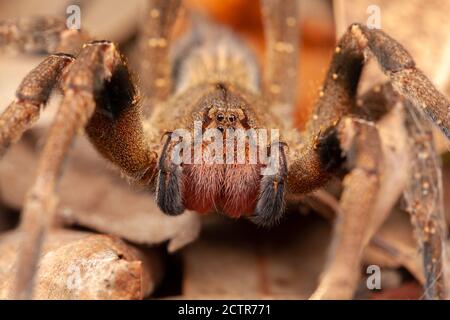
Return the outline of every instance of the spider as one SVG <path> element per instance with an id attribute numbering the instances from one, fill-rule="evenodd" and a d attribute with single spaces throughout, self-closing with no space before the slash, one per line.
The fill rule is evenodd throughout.
<path id="1" fill-rule="evenodd" d="M 340 214 L 332 259 L 313 298 L 351 298 L 358 279 L 354 270 L 359 267 L 362 249 L 374 232 L 381 216 L 390 210 L 401 191 L 390 195 L 382 193 L 391 177 L 386 174 L 388 165 L 386 145 L 399 154 L 406 150 L 385 139 L 380 124 L 387 116 L 404 120 L 404 108 L 427 115 L 450 139 L 449 102 L 415 65 L 413 59 L 401 45 L 381 30 L 371 29 L 361 24 L 351 24 L 337 45 L 316 105 L 304 132 L 295 129 L 285 111 L 294 107 L 297 75 L 298 31 L 297 0 L 262 0 L 267 55 L 263 77 L 251 51 L 231 31 L 202 20 L 187 36 L 173 44 L 171 33 L 181 6 L 181 0 L 150 0 L 147 20 L 139 42 L 143 99 L 124 58 L 116 44 L 109 41 L 92 41 L 84 30 L 68 30 L 62 21 L 46 18 L 24 19 L 0 22 L 0 45 L 30 52 L 43 52 L 51 54 L 24 78 L 14 100 L 0 117 L 0 154 L 4 153 L 36 121 L 54 89 L 61 90 L 63 97 L 41 155 L 35 181 L 24 203 L 21 226 L 26 231 L 18 258 L 16 280 L 11 297 L 29 298 L 42 239 L 55 222 L 54 214 L 57 201 L 57 183 L 62 173 L 63 161 L 76 134 L 84 130 L 99 153 L 119 168 L 123 174 L 154 192 L 157 204 L 165 214 L 177 215 L 189 210 L 202 213 L 219 212 L 234 218 L 245 217 L 262 226 L 274 225 L 283 216 L 285 204 L 292 196 L 309 193 L 324 186 L 334 176 L 343 177 L 344 190 L 339 202 Z M 268 164 L 255 164 L 248 161 L 249 148 L 244 147 L 245 162 L 240 164 L 230 163 L 209 164 L 205 159 L 193 163 L 175 162 L 173 151 L 177 145 L 172 133 L 180 129 L 192 132 L 197 121 L 202 133 L 215 128 L 227 136 L 231 130 L 279 128 L 281 144 L 267 146 L 267 152 L 276 151 L 278 155 L 270 174 L 261 174 Z M 442 271 L 442 241 L 444 233 L 436 219 L 421 227 L 427 236 L 423 245 L 429 298 L 446 298 L 445 285 L 435 277 Z M 390 81 L 358 97 L 357 87 L 363 67 L 369 57 L 375 58 Z M 378 197 L 391 199 L 381 209 Z M 404 122 L 393 122 L 402 128 Z M 227 156 L 224 150 L 218 157 Z M 209 146 L 203 141 L 202 148 Z"/>

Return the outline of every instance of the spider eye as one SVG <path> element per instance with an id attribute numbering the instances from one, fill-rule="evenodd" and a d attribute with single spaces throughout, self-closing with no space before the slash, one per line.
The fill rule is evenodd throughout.
<path id="1" fill-rule="evenodd" d="M 223 114 L 219 113 L 216 117 L 217 121 L 222 122 L 224 119 L 225 118 Z"/>
<path id="2" fill-rule="evenodd" d="M 232 115 L 229 116 L 228 119 L 230 123 L 232 123 L 236 120 L 236 116 L 232 114 Z"/>

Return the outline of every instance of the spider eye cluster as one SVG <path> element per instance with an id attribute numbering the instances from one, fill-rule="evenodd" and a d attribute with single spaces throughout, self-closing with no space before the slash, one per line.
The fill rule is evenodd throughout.
<path id="1" fill-rule="evenodd" d="M 233 111 L 229 111 L 225 112 L 219 111 L 221 112 L 217 112 L 214 118 L 215 118 L 215 121 L 223 127 L 222 125 L 224 125 L 233 126 L 236 122 L 238 118 L 238 117 Z"/>
<path id="2" fill-rule="evenodd" d="M 242 121 L 245 121 L 246 116 L 243 111 L 240 107 L 228 108 L 219 108 L 212 106 L 208 111 L 207 115 L 209 119 L 208 127 L 217 129 L 223 133 L 227 128 L 235 128 L 242 127 Z"/>
<path id="3" fill-rule="evenodd" d="M 219 112 L 216 116 L 216 118 L 217 122 L 222 123 L 226 121 L 227 122 L 230 124 L 236 123 L 237 117 L 235 114 L 231 113 L 227 115 L 221 112 Z"/>

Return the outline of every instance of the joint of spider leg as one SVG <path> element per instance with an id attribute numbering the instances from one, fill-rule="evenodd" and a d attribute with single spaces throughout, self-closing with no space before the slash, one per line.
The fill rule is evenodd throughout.
<path id="1" fill-rule="evenodd" d="M 94 96 L 97 106 L 99 106 L 102 113 L 109 116 L 112 119 L 118 119 L 123 112 L 138 102 L 136 88 L 133 83 L 129 71 L 125 65 L 119 64 L 113 71 L 111 78 L 104 82 L 102 86 L 94 92 Z"/>
<path id="2" fill-rule="evenodd" d="M 350 31 L 356 39 L 360 48 L 364 48 L 367 47 L 367 43 L 368 41 L 362 30 L 362 25 L 358 23 L 354 23 L 349 26 Z"/>
<path id="3" fill-rule="evenodd" d="M 344 151 L 342 150 L 340 141 L 338 136 L 338 132 L 335 125 L 326 130 L 322 133 L 318 135 L 314 144 L 314 148 L 318 155 L 323 168 L 329 172 L 333 172 L 337 170 L 344 163 L 346 159 Z"/>
<path id="4" fill-rule="evenodd" d="M 25 95 L 21 92 L 16 92 L 16 96 L 14 100 L 14 102 L 18 105 L 29 104 L 30 107 L 33 107 L 39 110 L 44 106 L 44 104 L 41 100 L 41 99 L 34 97 L 32 97 Z"/>

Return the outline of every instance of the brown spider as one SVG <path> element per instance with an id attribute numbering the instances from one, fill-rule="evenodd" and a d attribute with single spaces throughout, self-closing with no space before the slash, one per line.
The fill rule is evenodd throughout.
<path id="1" fill-rule="evenodd" d="M 83 31 L 67 30 L 62 22 L 49 19 L 37 19 L 0 22 L 0 46 L 16 46 L 23 51 L 53 53 L 26 76 L 16 93 L 16 97 L 0 118 L 0 153 L 4 153 L 37 119 L 54 88 L 62 90 L 63 98 L 40 158 L 36 179 L 24 205 L 21 227 L 26 230 L 19 258 L 13 298 L 29 298 L 41 240 L 54 222 L 57 184 L 67 151 L 76 134 L 84 129 L 97 150 L 128 176 L 155 191 L 157 203 L 163 212 L 174 215 L 190 210 L 204 213 L 218 211 L 235 218 L 245 216 L 260 225 L 272 225 L 282 217 L 286 199 L 292 195 L 308 193 L 324 186 L 331 177 L 344 175 L 344 190 L 340 200 L 341 214 L 333 257 L 314 298 L 350 298 L 355 288 L 362 249 L 373 234 L 384 213 L 389 211 L 400 193 L 385 196 L 393 199 L 382 209 L 377 198 L 389 179 L 385 173 L 385 148 L 389 143 L 379 130 L 378 121 L 388 115 L 403 117 L 403 104 L 414 112 L 425 112 L 450 138 L 449 102 L 415 65 L 413 59 L 402 46 L 382 31 L 369 29 L 361 24 L 352 24 L 338 43 L 320 95 L 305 131 L 299 134 L 282 111 L 293 107 L 297 74 L 298 30 L 297 1 L 262 0 L 267 52 L 265 74 L 260 85 L 259 69 L 252 54 L 230 31 L 216 26 L 197 28 L 174 48 L 174 59 L 170 58 L 171 32 L 180 7 L 180 0 L 150 0 L 149 18 L 140 40 L 142 88 L 147 98 L 141 100 L 124 58 L 115 44 L 108 41 L 85 42 L 90 37 Z M 250 163 L 247 158 L 243 164 L 176 163 L 172 152 L 176 145 L 171 133 L 181 128 L 192 132 L 196 121 L 200 122 L 202 132 L 213 127 L 228 135 L 228 129 L 260 129 L 277 128 L 281 130 L 278 161 L 272 174 L 261 175 L 265 165 Z M 444 233 L 437 220 L 431 220 L 430 225 L 420 225 L 429 236 L 423 246 L 428 298 L 444 298 L 446 294 L 443 282 L 435 277 L 442 271 L 442 241 Z M 373 56 L 391 81 L 357 98 L 357 88 L 363 66 L 369 56 Z M 340 287 L 339 294 L 333 294 L 333 287 Z"/>

